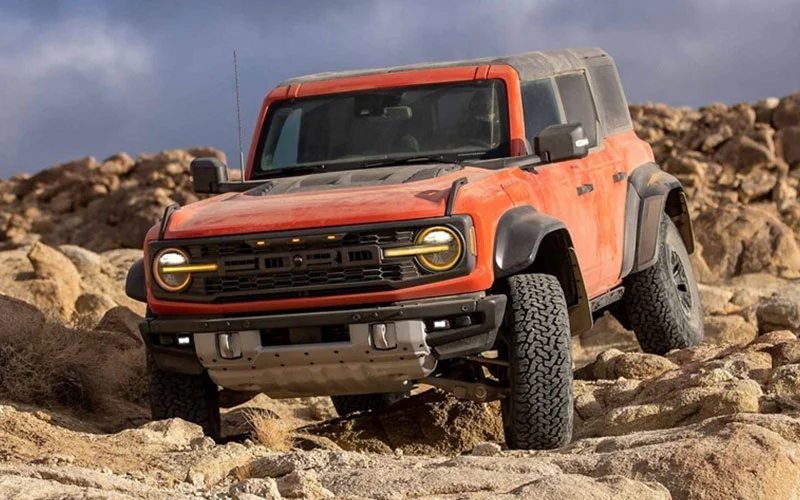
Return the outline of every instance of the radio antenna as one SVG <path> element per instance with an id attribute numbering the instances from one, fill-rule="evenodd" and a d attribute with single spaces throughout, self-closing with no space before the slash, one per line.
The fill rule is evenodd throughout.
<path id="1" fill-rule="evenodd" d="M 234 69 L 235 89 L 237 120 L 238 135 L 239 157 L 239 163 L 241 178 L 241 182 L 245 182 L 245 172 L 242 139 L 241 113 L 240 110 L 240 95 L 239 84 L 238 67 L 237 52 L 234 48 L 233 53 Z"/>

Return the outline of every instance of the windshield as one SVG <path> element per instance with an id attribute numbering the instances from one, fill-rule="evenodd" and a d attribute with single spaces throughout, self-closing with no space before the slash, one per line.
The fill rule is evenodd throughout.
<path id="1" fill-rule="evenodd" d="M 509 137 L 505 87 L 501 80 L 486 80 L 430 85 L 389 88 L 280 101 L 270 106 L 266 123 L 261 135 L 253 177 L 266 176 L 277 169 L 288 170 L 287 175 L 292 175 L 291 167 L 319 165 L 348 168 L 354 165 L 369 166 L 369 162 L 425 156 L 447 155 L 465 159 L 485 159 L 509 156 Z"/>

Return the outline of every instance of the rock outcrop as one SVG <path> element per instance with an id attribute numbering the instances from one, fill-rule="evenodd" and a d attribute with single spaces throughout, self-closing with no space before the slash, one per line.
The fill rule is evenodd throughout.
<path id="1" fill-rule="evenodd" d="M 651 144 L 656 160 L 664 170 L 678 177 L 686 188 L 692 203 L 700 249 L 696 258 L 701 269 L 705 263 L 709 272 L 699 272 L 704 281 L 721 281 L 729 277 L 750 272 L 785 272 L 791 275 L 800 271 L 800 254 L 792 239 L 798 238 L 793 231 L 800 228 L 800 206 L 797 195 L 800 178 L 797 133 L 797 108 L 800 97 L 800 91 L 781 99 L 768 99 L 752 105 L 746 103 L 729 106 L 718 103 L 699 109 L 675 108 L 660 104 L 634 105 L 630 107 L 637 134 Z"/>
<path id="2" fill-rule="evenodd" d="M 13 248 L 40 240 L 51 246 L 75 244 L 96 252 L 120 248 L 140 248 L 146 232 L 162 215 L 165 207 L 173 203 L 187 204 L 200 199 L 192 191 L 189 166 L 192 159 L 199 156 L 213 156 L 225 161 L 224 154 L 212 148 L 193 148 L 184 150 L 171 150 L 140 156 L 135 160 L 125 153 L 119 153 L 99 162 L 90 157 L 72 161 L 46 169 L 34 175 L 22 174 L 0 183 L 0 247 Z"/>
<path id="3" fill-rule="evenodd" d="M 28 302 L 49 316 L 66 324 L 94 327 L 108 310 L 121 305 L 140 315 L 144 314 L 145 305 L 127 297 L 124 292 L 124 284 L 127 271 L 131 264 L 142 257 L 141 250 L 116 250 L 100 254 L 67 244 L 55 249 L 36 240 L 32 245 L 11 251 L 0 251 L 0 293 Z"/>

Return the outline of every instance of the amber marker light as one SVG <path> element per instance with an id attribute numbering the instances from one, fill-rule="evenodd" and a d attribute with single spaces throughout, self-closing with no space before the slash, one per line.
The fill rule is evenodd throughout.
<path id="1" fill-rule="evenodd" d="M 477 255 L 477 241 L 475 229 L 474 227 L 470 227 L 469 232 L 469 248 L 470 252 L 473 256 Z"/>

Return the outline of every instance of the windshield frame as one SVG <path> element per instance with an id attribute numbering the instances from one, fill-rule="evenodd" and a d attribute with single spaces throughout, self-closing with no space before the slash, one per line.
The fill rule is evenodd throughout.
<path id="1" fill-rule="evenodd" d="M 369 163 L 384 160 L 403 160 L 408 158 L 421 156 L 454 155 L 463 156 L 464 161 L 493 161 L 513 156 L 512 118 L 511 97 L 509 93 L 508 83 L 502 76 L 484 79 L 469 79 L 447 80 L 414 84 L 399 84 L 387 86 L 379 86 L 339 92 L 330 92 L 300 97 L 290 97 L 274 99 L 267 105 L 258 135 L 258 140 L 248 171 L 250 180 L 299 176 L 309 174 L 308 169 L 318 167 L 320 171 L 338 171 L 365 168 L 381 168 L 380 166 L 370 167 Z M 326 162 L 307 162 L 283 167 L 282 175 L 271 175 L 270 169 L 262 170 L 261 163 L 271 123 L 276 113 L 285 106 L 298 102 L 329 99 L 338 97 L 345 98 L 378 90 L 439 88 L 443 89 L 454 86 L 466 86 L 470 84 L 490 84 L 497 84 L 498 111 L 503 114 L 499 119 L 504 140 L 501 144 L 490 150 L 456 152 L 451 149 L 369 156 L 361 158 L 331 160 Z M 297 168 L 303 172 L 292 173 L 292 168 Z M 278 166 L 275 171 L 282 169 Z"/>

